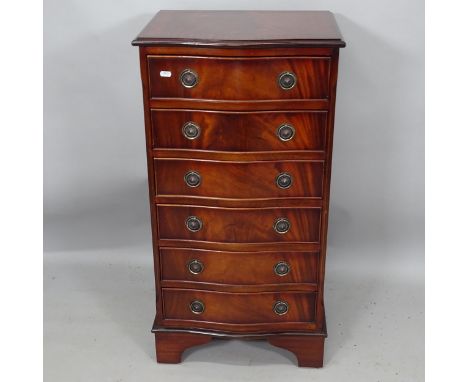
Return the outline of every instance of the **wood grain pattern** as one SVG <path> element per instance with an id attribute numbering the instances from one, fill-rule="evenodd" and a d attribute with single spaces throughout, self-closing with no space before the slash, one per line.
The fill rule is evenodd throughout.
<path id="1" fill-rule="evenodd" d="M 177 158 L 217 160 L 234 161 L 255 161 L 290 160 L 324 160 L 326 157 L 325 152 L 317 151 L 309 151 L 305 150 L 297 151 L 282 151 L 260 152 L 232 152 L 222 151 L 175 149 L 160 149 L 153 150 L 151 154 L 153 158 Z"/>
<path id="2" fill-rule="evenodd" d="M 257 49 L 253 49 L 243 46 L 217 47 L 203 46 L 177 46 L 161 45 L 157 46 L 153 45 L 141 45 L 140 49 L 150 56 L 160 55 L 181 56 L 196 56 L 219 57 L 291 57 L 300 56 L 323 57 L 330 57 L 336 49 L 331 47 L 309 47 L 299 46 L 277 47 L 264 47 Z"/>
<path id="3" fill-rule="evenodd" d="M 157 195 L 181 195 L 201 197 L 228 198 L 234 199 L 239 198 L 250 199 L 265 198 L 309 197 L 322 198 L 322 185 L 324 167 L 322 161 L 273 161 L 251 162 L 234 162 L 201 160 L 157 159 L 155 163 L 156 189 Z M 185 183 L 184 176 L 190 172 L 195 172 L 199 175 L 200 183 L 198 187 L 190 187 Z M 291 177 L 292 181 L 290 188 L 281 188 L 276 184 L 276 179 L 281 173 Z"/>
<path id="4" fill-rule="evenodd" d="M 212 208 L 192 206 L 166 205 L 158 205 L 158 215 L 159 235 L 160 239 L 191 240 L 211 241 L 231 243 L 280 242 L 318 242 L 320 225 L 321 208 L 275 208 L 253 209 L 241 209 Z M 291 225 L 289 232 L 282 234 L 276 233 L 272 227 L 278 218 L 287 218 Z M 202 220 L 203 228 L 197 232 L 190 232 L 185 225 L 185 220 L 191 216 L 195 216 Z"/>
<path id="5" fill-rule="evenodd" d="M 329 108 L 329 99 L 285 99 L 263 100 L 216 100 L 204 99 L 182 98 L 151 98 L 149 104 L 151 109 L 185 109 L 202 110 L 225 111 L 243 111 L 248 110 L 255 111 L 278 110 L 283 110 L 287 109 L 300 111 L 305 109 L 321 111 Z"/>
<path id="6" fill-rule="evenodd" d="M 151 111 L 153 148 L 180 149 L 245 152 L 308 150 L 321 151 L 325 150 L 325 132 L 327 116 L 327 111 L 297 111 L 224 112 L 188 110 L 157 109 Z M 193 122 L 200 127 L 200 136 L 193 140 L 185 138 L 182 132 L 182 126 L 188 122 Z M 283 124 L 291 124 L 295 130 L 295 135 L 290 141 L 281 141 L 277 135 L 278 127 Z"/>
<path id="7" fill-rule="evenodd" d="M 155 178 L 149 174 L 154 174 L 152 155 L 152 146 L 151 117 L 150 113 L 148 84 L 149 84 L 147 67 L 146 62 L 146 52 L 144 48 L 140 48 L 139 51 L 140 65 L 144 111 L 145 129 L 145 136 L 147 163 L 148 184 L 149 204 L 151 224 L 153 265 L 155 282 L 156 296 L 156 314 L 155 321 L 159 323 L 162 313 L 162 300 L 160 282 L 160 275 L 159 252 L 158 243 L 159 237 L 157 229 L 157 209 L 155 204 L 152 199 L 153 198 L 155 185 L 154 184 Z"/>
<path id="8" fill-rule="evenodd" d="M 277 198 L 265 197 L 267 198 L 248 199 L 214 198 L 199 197 L 186 195 L 187 196 L 173 195 L 154 196 L 155 203 L 160 204 L 165 204 L 194 205 L 212 207 L 239 208 L 256 208 L 279 207 L 321 207 L 323 203 L 322 199 L 298 197 Z"/>
<path id="9" fill-rule="evenodd" d="M 341 47 L 345 45 L 332 13 L 325 11 L 228 11 L 187 10 L 178 11 L 159 11 L 132 43 L 136 45 L 163 45 L 202 46 L 228 46 L 237 47 L 242 46 L 255 47 L 282 46 L 330 46 Z"/>
<path id="10" fill-rule="evenodd" d="M 317 305 L 317 313 L 320 318 L 319 321 L 319 326 L 321 330 L 324 330 L 325 324 L 325 316 L 324 289 L 325 267 L 327 248 L 328 219 L 329 215 L 330 193 L 332 162 L 334 123 L 336 96 L 336 92 L 338 73 L 339 50 L 337 49 L 333 52 L 332 63 L 332 68 L 330 82 L 330 93 L 331 97 L 330 110 L 330 115 L 327 128 L 327 143 L 326 154 L 325 171 L 323 207 L 321 218 L 322 226 L 320 234 L 321 250 L 319 280 L 319 301 L 322 302 Z"/>
<path id="11" fill-rule="evenodd" d="M 315 293 L 293 292 L 231 293 L 204 290 L 163 288 L 164 312 L 165 324 L 170 325 L 173 320 L 174 325 L 186 320 L 185 327 L 202 328 L 209 322 L 213 328 L 220 328 L 224 327 L 229 330 L 243 332 L 265 328 L 265 324 L 284 324 L 279 326 L 284 328 L 287 322 L 291 328 L 310 328 L 310 324 L 315 321 Z M 278 301 L 284 301 L 290 306 L 286 314 L 280 315 L 276 314 L 273 309 L 274 305 Z M 194 301 L 201 301 L 204 305 L 204 311 L 200 314 L 196 314 L 191 311 L 190 304 Z"/>
<path id="12" fill-rule="evenodd" d="M 250 285 L 261 286 L 265 284 L 272 284 L 279 288 L 284 284 L 295 283 L 305 283 L 316 284 L 318 277 L 317 273 L 319 253 L 313 252 L 293 252 L 289 251 L 267 252 L 245 252 L 211 251 L 195 249 L 171 248 L 161 248 L 160 251 L 163 282 L 176 280 L 190 282 L 219 284 Z M 290 267 L 290 271 L 285 275 L 280 276 L 274 273 L 274 266 L 281 262 L 286 262 Z M 188 265 L 191 260 L 196 260 L 202 263 L 203 269 L 200 273 L 194 274 L 189 271 Z"/>
<path id="13" fill-rule="evenodd" d="M 149 56 L 148 60 L 150 88 L 149 89 L 151 98 L 174 98 L 220 100 L 235 100 L 328 99 L 328 84 L 330 65 L 330 59 L 326 57 L 305 57 L 283 58 L 274 57 L 268 58 L 230 58 L 163 56 Z M 184 87 L 180 82 L 179 76 L 186 69 L 194 70 L 199 76 L 199 82 L 196 86 L 189 88 Z M 284 72 L 293 72 L 297 78 L 297 84 L 291 90 L 282 90 L 278 83 L 278 76 Z M 171 77 L 161 77 L 161 71 L 168 71 L 172 73 Z"/>
<path id="14" fill-rule="evenodd" d="M 323 343 L 326 333 L 323 297 L 335 102 L 339 48 L 345 45 L 330 12 L 256 12 L 169 11 L 160 13 L 133 43 L 140 46 L 140 63 L 142 80 L 156 287 L 156 313 L 155 326 L 158 362 L 179 362 L 185 348 L 205 343 L 215 336 L 255 338 L 264 335 L 272 344 L 296 353 L 299 366 L 321 367 L 323 362 Z M 179 81 L 179 73 L 188 67 L 197 72 L 200 82 L 193 88 L 184 88 Z M 278 75 L 285 71 L 295 72 L 298 84 L 290 90 L 282 90 L 277 83 Z M 275 188 L 272 179 L 280 172 L 293 172 L 293 187 L 283 190 Z M 297 133 L 292 141 L 283 142 L 276 137 L 276 130 L 281 123 L 293 124 Z M 183 182 L 184 172 L 189 168 L 202 174 L 201 186 L 188 190 Z M 200 124 L 202 134 L 195 140 L 187 140 L 181 133 L 183 124 L 188 121 Z M 283 317 L 272 312 L 272 301 L 278 298 L 287 298 L 291 309 Z M 285 234 L 277 234 L 272 225 L 279 216 L 289 219 L 292 228 Z M 194 296 L 208 303 L 205 312 L 197 316 L 187 307 Z M 199 232 L 188 231 L 184 222 L 188 216 L 198 216 L 204 223 Z M 292 266 L 287 276 L 274 275 L 272 263 L 284 260 Z M 194 258 L 204 263 L 203 273 L 188 273 L 187 263 Z M 161 77 L 160 70 L 171 70 L 171 77 Z M 160 330 L 179 331 L 169 333 Z"/>
<path id="15" fill-rule="evenodd" d="M 158 243 L 159 247 L 193 248 L 211 250 L 234 251 L 247 251 L 245 252 L 254 251 L 308 251 L 319 252 L 321 248 L 321 244 L 312 242 L 293 242 L 289 241 L 279 242 L 258 242 L 254 243 L 222 242 L 216 242 L 186 239 L 165 239 L 159 238 Z"/>
<path id="16" fill-rule="evenodd" d="M 271 345 L 283 348 L 294 353 L 298 361 L 298 366 L 303 367 L 309 367 L 320 368 L 323 366 L 324 344 L 325 336 L 320 335 L 312 336 L 284 335 L 278 335 L 276 336 L 269 336 L 267 339 Z"/>
<path id="17" fill-rule="evenodd" d="M 156 358 L 158 363 L 180 363 L 183 352 L 189 348 L 210 342 L 212 338 L 209 336 L 198 334 L 174 332 L 170 333 L 158 332 L 155 333 L 156 353 Z"/>

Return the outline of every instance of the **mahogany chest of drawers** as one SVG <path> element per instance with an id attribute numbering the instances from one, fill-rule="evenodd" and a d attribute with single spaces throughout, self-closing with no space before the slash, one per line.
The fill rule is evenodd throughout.
<path id="1" fill-rule="evenodd" d="M 156 286 L 156 315 L 152 331 L 155 335 L 157 362 L 178 363 L 185 349 L 208 342 L 214 337 L 255 339 L 264 338 L 274 345 L 293 351 L 300 366 L 320 367 L 323 363 L 323 349 L 326 330 L 323 294 L 335 101 L 339 48 L 345 46 L 331 12 L 235 11 L 160 11 L 132 43 L 139 46 L 146 131 L 147 157 Z"/>

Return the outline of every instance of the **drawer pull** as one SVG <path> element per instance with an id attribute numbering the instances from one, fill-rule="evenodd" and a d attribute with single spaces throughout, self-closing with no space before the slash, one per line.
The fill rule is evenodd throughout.
<path id="1" fill-rule="evenodd" d="M 204 312 L 205 308 L 205 307 L 202 301 L 196 300 L 195 300 L 190 303 L 190 310 L 195 314 L 200 314 Z"/>
<path id="2" fill-rule="evenodd" d="M 276 178 L 276 184 L 279 188 L 283 189 L 287 189 L 291 187 L 292 183 L 293 180 L 291 175 L 288 173 L 280 173 Z"/>
<path id="3" fill-rule="evenodd" d="M 192 88 L 197 85 L 198 81 L 198 74 L 194 71 L 190 69 L 184 69 L 180 75 L 180 81 L 183 86 L 187 88 Z"/>
<path id="4" fill-rule="evenodd" d="M 284 90 L 289 90 L 293 88 L 296 84 L 297 80 L 295 74 L 291 72 L 284 72 L 279 75 L 278 79 L 278 83 L 280 87 Z"/>
<path id="5" fill-rule="evenodd" d="M 200 133 L 200 127 L 193 122 L 188 122 L 184 124 L 182 128 L 182 132 L 185 138 L 192 140 L 193 140 L 199 137 Z"/>
<path id="6" fill-rule="evenodd" d="M 192 232 L 196 232 L 200 230 L 201 230 L 202 226 L 203 226 L 202 222 L 198 217 L 194 216 L 191 216 L 187 218 L 185 223 L 188 230 Z"/>
<path id="7" fill-rule="evenodd" d="M 192 187 L 194 188 L 199 186 L 201 182 L 201 178 L 200 174 L 194 171 L 190 171 L 186 173 L 184 177 L 184 180 L 187 186 Z"/>
<path id="8" fill-rule="evenodd" d="M 187 266 L 189 271 L 193 274 L 199 274 L 204 270 L 204 266 L 202 262 L 198 260 L 195 259 L 190 261 Z"/>
<path id="9" fill-rule="evenodd" d="M 283 276 L 287 275 L 290 271 L 290 266 L 288 263 L 281 261 L 282 262 L 278 262 L 274 267 L 274 273 L 279 276 Z"/>
<path id="10" fill-rule="evenodd" d="M 282 141 L 287 141 L 291 140 L 294 136 L 295 134 L 295 130 L 293 126 L 289 124 L 283 124 L 279 126 L 277 130 L 277 134 L 278 138 Z"/>
<path id="11" fill-rule="evenodd" d="M 284 218 L 280 218 L 276 220 L 273 227 L 275 231 L 276 232 L 280 234 L 284 234 L 288 232 L 291 226 L 291 225 L 288 219 Z"/>
<path id="12" fill-rule="evenodd" d="M 289 307 L 287 303 L 283 301 L 277 301 L 273 306 L 273 311 L 278 315 L 283 315 L 287 313 L 289 308 Z"/>

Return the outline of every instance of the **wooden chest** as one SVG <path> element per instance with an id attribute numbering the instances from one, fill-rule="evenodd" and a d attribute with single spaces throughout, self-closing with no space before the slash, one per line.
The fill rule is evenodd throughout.
<path id="1" fill-rule="evenodd" d="M 148 173 L 152 226 L 156 287 L 156 316 L 152 330 L 155 334 L 157 361 L 177 364 L 186 348 L 208 342 L 214 337 L 255 339 L 264 338 L 274 345 L 293 351 L 300 366 L 320 367 L 323 363 L 323 349 L 326 330 L 323 294 L 335 101 L 339 49 L 345 45 L 331 13 L 319 11 L 160 11 L 133 42 L 140 50 L 146 132 Z"/>

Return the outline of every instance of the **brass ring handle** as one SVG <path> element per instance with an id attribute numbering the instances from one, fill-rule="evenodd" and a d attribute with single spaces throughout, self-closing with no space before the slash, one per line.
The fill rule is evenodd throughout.
<path id="1" fill-rule="evenodd" d="M 273 306 L 273 311 L 278 315 L 283 315 L 287 313 L 289 309 L 289 306 L 287 302 L 281 301 L 276 301 Z"/>
<path id="2" fill-rule="evenodd" d="M 286 72 L 281 73 L 278 77 L 278 83 L 280 87 L 284 90 L 289 90 L 293 88 L 296 84 L 297 83 L 297 79 L 294 73 L 286 71 Z"/>
<path id="3" fill-rule="evenodd" d="M 286 123 L 279 126 L 276 133 L 278 137 L 281 141 L 288 141 L 292 139 L 295 135 L 295 128 L 290 124 L 286 124 Z"/>
<path id="4" fill-rule="evenodd" d="M 199 186 L 201 183 L 201 177 L 199 173 L 195 171 L 190 171 L 186 173 L 184 177 L 184 180 L 187 186 L 194 188 Z"/>
<path id="5" fill-rule="evenodd" d="M 275 222 L 273 227 L 275 231 L 276 232 L 280 234 L 284 234 L 288 232 L 290 230 L 291 226 L 291 225 L 288 219 L 284 218 L 278 218 Z"/>
<path id="6" fill-rule="evenodd" d="M 189 306 L 192 313 L 197 314 L 201 314 L 204 312 L 205 308 L 204 304 L 202 301 L 198 300 L 195 300 L 191 302 Z"/>
<path id="7" fill-rule="evenodd" d="M 192 232 L 197 232 L 201 230 L 203 226 L 203 224 L 201 220 L 197 217 L 195 216 L 191 216 L 187 218 L 185 224 L 187 229 Z"/>
<path id="8" fill-rule="evenodd" d="M 198 74 L 194 71 L 190 69 L 186 69 L 181 72 L 181 73 L 179 78 L 182 85 L 187 88 L 192 88 L 197 85 L 197 84 L 199 80 Z"/>
<path id="9" fill-rule="evenodd" d="M 276 183 L 277 187 L 283 189 L 287 189 L 291 187 L 293 180 L 292 176 L 288 173 L 280 173 L 276 178 Z"/>
<path id="10" fill-rule="evenodd" d="M 283 261 L 279 261 L 274 267 L 274 273 L 279 276 L 283 276 L 287 275 L 290 271 L 291 268 L 289 264 Z"/>
<path id="11" fill-rule="evenodd" d="M 193 122 L 188 122 L 183 125 L 182 130 L 184 137 L 190 140 L 193 140 L 199 137 L 200 133 L 200 129 L 201 130 L 199 126 Z"/>
<path id="12" fill-rule="evenodd" d="M 198 260 L 194 259 L 195 260 L 191 260 L 187 265 L 188 270 L 193 274 L 199 274 L 204 271 L 204 266 L 202 262 Z"/>

